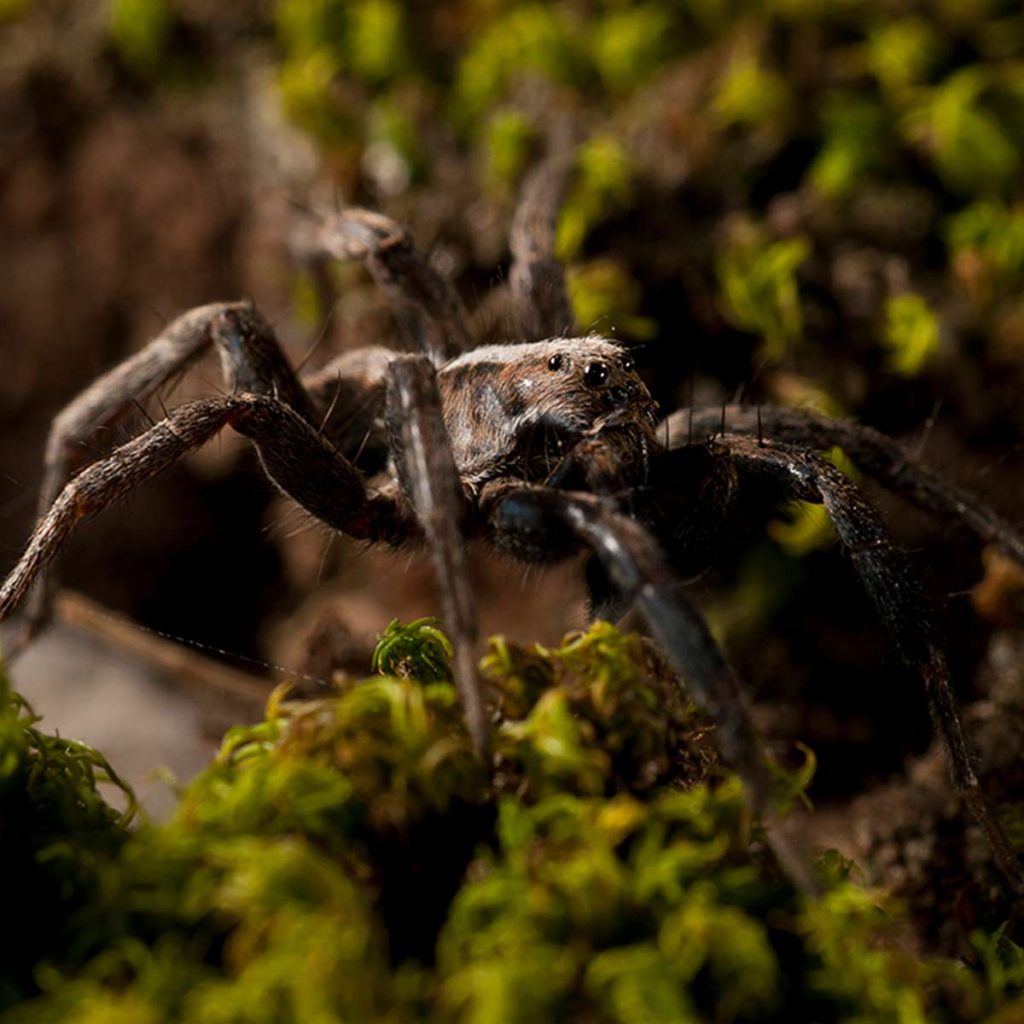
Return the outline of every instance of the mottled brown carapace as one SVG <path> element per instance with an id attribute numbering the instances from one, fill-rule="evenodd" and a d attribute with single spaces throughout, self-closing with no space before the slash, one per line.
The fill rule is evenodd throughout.
<path id="1" fill-rule="evenodd" d="M 680 579 L 713 565 L 736 532 L 771 506 L 796 499 L 821 503 L 904 663 L 921 681 L 947 754 L 954 785 L 979 822 L 1011 890 L 1024 894 L 1024 872 L 976 777 L 942 646 L 923 589 L 877 513 L 853 481 L 817 452 L 840 445 L 867 475 L 933 514 L 959 522 L 1024 566 L 1024 540 L 992 510 L 915 462 L 895 442 L 859 425 L 786 409 L 680 410 L 657 424 L 654 404 L 625 346 L 578 331 L 554 248 L 554 223 L 573 159 L 566 150 L 541 163 L 525 180 L 513 226 L 507 290 L 520 335 L 506 344 L 475 348 L 459 295 L 421 255 L 404 228 L 380 213 L 351 208 L 306 226 L 296 247 L 303 259 L 360 259 L 382 288 L 421 355 L 406 355 L 377 346 L 346 354 L 301 376 L 290 367 L 268 322 L 248 303 L 217 303 L 182 314 L 142 350 L 94 382 L 55 418 L 48 444 L 39 521 L 23 555 L 0 589 L 0 621 L 10 616 L 31 590 L 26 635 L 39 630 L 51 616 L 54 560 L 75 526 L 230 426 L 253 441 L 269 479 L 326 527 L 372 543 L 425 543 L 430 550 L 454 656 L 453 672 L 471 736 L 485 754 L 490 716 L 477 672 L 476 611 L 465 556 L 466 538 L 483 537 L 514 557 L 540 563 L 583 551 L 594 608 L 609 613 L 633 606 L 679 670 L 689 693 L 711 717 L 720 754 L 739 774 L 785 871 L 808 892 L 817 886 L 801 846 L 781 828 L 772 806 L 773 778 L 739 684 L 701 616 L 686 598 Z M 221 354 L 225 392 L 180 405 L 127 443 L 93 462 L 95 436 L 213 347 Z"/>
<path id="2" fill-rule="evenodd" d="M 512 477 L 527 482 L 544 483 L 575 444 L 611 431 L 634 427 L 635 456 L 623 484 L 641 482 L 649 446 L 654 443 L 655 405 L 635 368 L 635 360 L 623 345 L 595 336 L 477 348 L 446 363 L 437 374 L 443 414 L 455 464 L 464 485 L 477 490 L 484 484 L 500 477 Z"/>

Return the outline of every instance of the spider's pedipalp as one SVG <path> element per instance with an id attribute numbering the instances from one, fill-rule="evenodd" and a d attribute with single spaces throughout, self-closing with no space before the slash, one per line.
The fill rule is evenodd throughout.
<path id="1" fill-rule="evenodd" d="M 689 693 L 716 725 L 716 741 L 724 760 L 738 772 L 746 787 L 751 805 L 760 816 L 778 859 L 790 878 L 806 892 L 815 893 L 819 888 L 803 851 L 783 829 L 772 805 L 772 778 L 766 762 L 765 746 L 750 716 L 746 698 L 701 616 L 682 595 L 681 584 L 667 567 L 656 542 L 638 521 L 617 512 L 603 499 L 585 492 L 567 492 L 545 487 L 518 487 L 493 490 L 490 518 L 497 538 L 520 555 L 529 548 L 539 558 L 546 548 L 563 555 L 571 538 L 595 554 L 626 602 L 634 605 L 645 619 L 651 633 L 682 675 Z"/>
<path id="2" fill-rule="evenodd" d="M 755 409 L 729 405 L 725 410 L 725 419 L 729 433 L 757 436 L 761 433 L 775 440 L 822 450 L 837 446 L 866 474 L 914 505 L 951 523 L 963 523 L 984 542 L 994 544 L 1019 565 L 1024 566 L 1024 536 L 983 502 L 917 462 L 893 439 L 873 429 L 849 420 L 833 419 L 808 411 L 767 406 Z M 690 433 L 696 437 L 718 434 L 723 413 L 719 408 L 674 412 L 659 431 L 660 436 L 668 436 L 667 447 L 676 448 L 688 443 Z"/>
<path id="3" fill-rule="evenodd" d="M 810 450 L 782 444 L 726 435 L 714 442 L 736 465 L 741 477 L 765 477 L 787 489 L 791 497 L 823 503 L 863 585 L 893 639 L 903 663 L 921 679 L 936 728 L 945 749 L 952 781 L 984 830 L 998 866 L 1017 893 L 1024 893 L 1024 873 L 1007 837 L 980 788 L 949 675 L 947 662 L 934 630 L 929 603 L 905 557 L 896 546 L 875 509 L 860 493 L 855 484 L 826 459 Z"/>
<path id="4" fill-rule="evenodd" d="M 471 737 L 478 751 L 485 749 L 487 726 L 476 666 L 477 620 L 461 528 L 465 511 L 462 487 L 446 430 L 434 368 L 425 357 L 411 356 L 395 359 L 389 366 L 388 403 L 388 423 L 392 454 L 403 490 L 409 498 L 428 542 L 441 595 L 446 626 L 453 639 L 455 658 L 455 680 Z"/>

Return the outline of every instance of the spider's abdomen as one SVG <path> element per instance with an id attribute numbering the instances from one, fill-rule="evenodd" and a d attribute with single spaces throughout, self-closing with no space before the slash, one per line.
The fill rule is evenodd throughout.
<path id="1" fill-rule="evenodd" d="M 623 347 L 598 336 L 481 348 L 453 359 L 440 370 L 438 378 L 446 423 L 458 472 L 473 487 L 500 475 L 536 482 L 546 479 L 570 447 L 610 426 L 642 423 L 644 436 L 653 430 L 653 404 L 646 388 L 633 369 L 633 359 Z"/>

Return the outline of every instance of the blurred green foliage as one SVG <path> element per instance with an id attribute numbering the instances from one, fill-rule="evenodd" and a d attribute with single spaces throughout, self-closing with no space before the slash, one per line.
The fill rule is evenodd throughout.
<path id="1" fill-rule="evenodd" d="M 721 311 L 732 326 L 763 338 L 763 354 L 778 362 L 795 361 L 795 343 L 827 340 L 806 329 L 806 285 L 799 271 L 827 271 L 828 248 L 805 232 L 779 234 L 752 193 L 789 146 L 805 153 L 786 172 L 804 171 L 785 186 L 831 206 L 838 217 L 898 183 L 932 194 L 946 190 L 935 212 L 951 217 L 952 259 L 945 275 L 963 281 L 965 225 L 980 208 L 990 213 L 1017 194 L 1024 136 L 1024 20 L 1009 2 L 911 3 L 895 11 L 883 0 L 831 3 L 814 0 L 591 0 L 545 4 L 460 0 L 439 12 L 393 1 L 321 0 L 309 4 L 278 0 L 277 19 L 285 106 L 327 147 L 366 145 L 380 98 L 412 111 L 404 148 L 427 152 L 423 138 L 449 132 L 487 168 L 485 180 L 505 202 L 554 117 L 572 117 L 587 125 L 588 144 L 559 225 L 559 255 L 570 262 L 586 257 L 619 263 L 624 280 L 639 275 L 610 252 L 585 252 L 595 227 L 643 202 L 635 187 L 652 175 L 650 148 L 635 157 L 636 141 L 652 131 L 675 148 L 705 204 L 722 219 L 709 261 L 722 294 Z M 910 377 L 929 371 L 936 350 L 925 311 L 896 295 L 883 297 L 877 311 L 877 343 L 893 373 Z M 981 260 L 996 277 L 1017 263 L 1013 214 L 990 219 Z M 926 281 L 910 280 L 908 291 L 926 295 L 943 289 L 929 266 Z M 578 303 L 586 325 L 608 312 L 588 296 Z M 434 172 L 421 158 L 414 180 L 427 184 Z M 652 327 L 640 321 L 634 336 L 651 337 Z M 944 234 L 947 222 L 935 218 L 928 230 Z M 643 295 L 629 315 L 645 316 Z M 759 227 L 736 236 L 738 222 Z M 747 208 L 737 222 L 736 201 Z"/>
<path id="2" fill-rule="evenodd" d="M 155 74 L 163 61 L 173 25 L 174 17 L 168 0 L 111 0 L 109 10 L 109 29 L 111 42 L 127 66 L 134 72 L 146 77 Z"/>
<path id="3" fill-rule="evenodd" d="M 939 325 L 936 315 L 923 297 L 916 294 L 891 295 L 886 304 L 886 322 L 883 343 L 889 351 L 889 365 L 895 373 L 905 376 L 917 376 L 937 352 L 939 347 Z"/>
<path id="4" fill-rule="evenodd" d="M 967 290 L 982 328 L 1019 339 L 1022 312 L 1007 294 L 1021 275 L 1020 178 L 1024 148 L 1024 17 L 1011 0 L 915 0 L 894 6 L 886 0 L 558 0 L 552 3 L 464 0 L 433 6 L 398 0 L 274 0 L 252 10 L 251 30 L 275 46 L 282 106 L 291 119 L 314 138 L 346 190 L 368 176 L 371 191 L 400 192 L 460 187 L 466 166 L 484 170 L 475 177 L 491 200 L 506 205 L 555 124 L 573 124 L 584 148 L 558 227 L 559 257 L 599 268 L 577 273 L 578 309 L 585 327 L 608 322 L 636 340 L 671 340 L 675 325 L 651 317 L 648 274 L 662 256 L 637 261 L 594 241 L 604 223 L 619 221 L 620 231 L 669 229 L 701 272 L 677 281 L 691 310 L 707 300 L 694 290 L 716 282 L 731 343 L 748 333 L 763 340 L 759 356 L 794 367 L 820 346 L 836 359 L 844 333 L 815 309 L 822 283 L 835 275 L 839 240 L 854 237 L 880 256 L 906 261 L 910 277 L 873 300 L 878 366 L 907 379 L 944 369 L 970 324 L 938 352 L 926 310 L 902 293 L 927 296 L 938 323 L 951 315 L 943 307 Z M 197 23 L 196 9 L 180 0 L 107 0 L 110 40 L 125 67 L 144 78 L 174 77 L 176 28 Z M 675 205 L 680 187 L 700 198 L 696 223 L 658 224 L 656 205 Z M 624 305 L 610 306 L 609 267 L 619 282 L 639 282 Z M 771 207 L 785 196 L 802 215 L 785 227 Z M 386 187 L 372 178 L 379 156 L 383 146 L 391 172 Z M 936 264 L 929 247 L 948 237 L 948 262 Z"/>
<path id="5" fill-rule="evenodd" d="M 316 141 L 347 188 L 380 162 L 363 159 L 383 145 L 393 171 L 385 192 L 459 186 L 451 162 L 466 158 L 495 202 L 509 204 L 523 171 L 541 150 L 554 121 L 573 124 L 584 144 L 578 177 L 559 221 L 558 252 L 564 260 L 618 264 L 620 279 L 645 282 L 644 268 L 625 264 L 618 253 L 592 249 L 597 228 L 610 219 L 638 219 L 646 201 L 667 202 L 666 179 L 696 191 L 712 248 L 726 322 L 763 339 L 762 354 L 777 362 L 798 360 L 796 341 L 835 346 L 836 330 L 806 317 L 810 282 L 827 276 L 835 238 L 864 229 L 863 211 L 888 190 L 910 202 L 906 224 L 883 216 L 888 238 L 864 242 L 911 261 L 912 277 L 898 291 L 933 296 L 967 288 L 985 329 L 1019 334 L 1020 309 L 1006 304 L 1004 292 L 1020 274 L 1018 214 L 1024 140 L 1024 16 L 1011 0 L 924 0 L 894 6 L 886 0 L 682 0 L 559 0 L 553 3 L 463 0 L 436 6 L 397 0 L 273 0 L 251 12 L 251 36 L 273 42 L 286 114 Z M 178 0 L 105 0 L 112 47 L 129 73 L 154 82 L 180 78 L 179 30 L 201 24 L 197 8 Z M 953 350 L 930 358 L 926 315 L 896 295 L 878 299 L 876 342 L 895 373 L 910 378 L 940 369 Z M 585 324 L 616 312 L 624 331 L 644 340 L 672 327 L 649 321 L 649 296 L 641 293 L 630 309 L 607 310 L 594 295 L 580 299 Z M 768 214 L 775 196 L 764 182 L 815 207 L 816 220 L 783 230 Z M 914 246 L 950 238 L 948 264 L 937 266 Z M 758 225 L 758 240 L 733 238 L 736 220 Z M 927 224 L 915 211 L 928 195 Z"/>
<path id="6" fill-rule="evenodd" d="M 801 237 L 771 241 L 755 224 L 741 220 L 733 225 L 718 255 L 717 266 L 723 314 L 737 326 L 762 336 L 766 358 L 777 361 L 783 358 L 803 337 L 803 329 L 796 272 L 810 254 L 808 242 Z"/>
<path id="7" fill-rule="evenodd" d="M 263 724 L 231 730 L 215 762 L 186 788 L 170 823 L 133 830 L 98 797 L 96 784 L 113 773 L 99 755 L 40 733 L 22 702 L 5 688 L 1 696 L 3 829 L 14 806 L 31 806 L 14 837 L 26 853 L 15 877 L 5 835 L 6 879 L 38 900 L 45 879 L 61 887 L 62 913 L 46 918 L 39 947 L 25 946 L 21 929 L 3 964 L 5 1022 L 300 1022 L 442 1020 L 471 1022 L 562 1021 L 569 1015 L 610 1021 L 835 1019 L 909 1022 L 982 1019 L 992 1012 L 1020 1013 L 1024 954 L 1001 933 L 975 937 L 981 970 L 975 974 L 903 950 L 900 915 L 848 881 L 850 865 L 833 856 L 822 860 L 825 897 L 810 902 L 794 891 L 768 857 L 736 778 L 716 770 L 700 737 L 707 729 L 653 645 L 600 623 L 551 650 L 495 640 L 481 668 L 500 698 L 493 776 L 474 755 L 449 682 L 435 682 L 447 642 L 430 621 L 387 628 L 376 663 L 400 666 L 403 676 L 377 676 L 328 698 L 292 704 L 276 691 Z M 786 785 L 797 796 L 814 766 L 811 757 Z"/>

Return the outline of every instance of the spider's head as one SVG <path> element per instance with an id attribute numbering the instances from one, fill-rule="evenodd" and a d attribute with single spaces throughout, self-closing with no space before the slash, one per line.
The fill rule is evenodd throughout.
<path id="1" fill-rule="evenodd" d="M 480 479 L 509 472 L 531 479 L 543 479 L 575 443 L 610 430 L 626 429 L 637 435 L 637 445 L 653 437 L 655 406 L 625 346 L 592 335 L 584 338 L 561 338 L 532 343 L 481 348 L 454 359 L 443 368 L 439 376 L 447 425 L 457 463 L 464 476 Z"/>
<path id="2" fill-rule="evenodd" d="M 510 384 L 514 393 L 532 401 L 538 420 L 558 425 L 584 435 L 593 434 L 609 426 L 622 423 L 654 423 L 654 404 L 646 387 L 636 372 L 634 358 L 624 346 L 597 336 L 582 338 L 556 339 L 515 347 L 522 351 L 522 358 L 510 365 Z"/>

